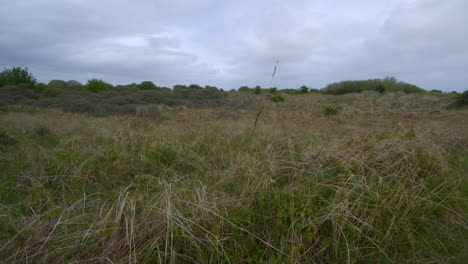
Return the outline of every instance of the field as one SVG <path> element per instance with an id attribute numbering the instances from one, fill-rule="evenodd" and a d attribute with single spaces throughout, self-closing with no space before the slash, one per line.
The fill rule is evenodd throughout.
<path id="1" fill-rule="evenodd" d="M 188 109 L 180 107 L 162 107 L 154 118 L 125 115 L 100 117 L 76 113 L 65 113 L 57 109 L 11 108 L 0 113 L 0 263 L 463 263 L 468 257 L 467 182 L 468 109 L 450 109 L 451 98 L 422 94 L 366 92 L 341 95 L 308 94 L 302 95 L 284 95 L 285 102 L 274 103 L 265 95 L 241 94 L 231 95 L 252 107 L 240 109 L 227 106 L 203 109 Z"/>

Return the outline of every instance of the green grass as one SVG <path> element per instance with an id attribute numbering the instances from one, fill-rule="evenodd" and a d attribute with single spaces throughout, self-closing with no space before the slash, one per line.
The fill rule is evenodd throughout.
<path id="1" fill-rule="evenodd" d="M 448 110 L 449 101 L 444 98 L 419 95 L 365 93 L 338 96 L 320 95 L 287 95 L 283 103 L 277 105 L 266 96 L 252 96 L 251 100 L 263 109 L 260 117 L 257 110 L 238 112 L 230 109 L 180 110 L 165 109 L 165 119 L 125 116 L 100 118 L 49 110 L 0 112 L 0 178 L 0 262 L 5 263 L 234 263 L 462 263 L 466 258 L 467 166 L 466 109 Z M 332 118 L 324 117 L 322 105 L 332 105 L 343 109 Z"/>

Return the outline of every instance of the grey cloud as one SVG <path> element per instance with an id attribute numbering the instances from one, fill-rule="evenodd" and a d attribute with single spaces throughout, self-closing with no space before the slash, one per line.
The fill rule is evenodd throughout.
<path id="1" fill-rule="evenodd" d="M 345 79 L 378 78 L 393 75 L 404 81 L 410 81 L 429 89 L 462 90 L 467 82 L 468 56 L 466 49 L 468 39 L 462 27 L 468 23 L 465 13 L 468 3 L 462 0 L 440 1 L 427 0 L 355 1 L 265 1 L 227 1 L 204 0 L 141 1 L 41 0 L 31 1 L 17 0 L 5 3 L 0 10 L 0 66 L 29 66 L 41 81 L 64 78 L 82 81 L 96 77 L 115 83 L 139 82 L 147 79 L 166 86 L 178 83 L 210 84 L 234 89 L 242 85 L 270 85 L 271 72 L 276 60 L 281 60 L 273 85 L 281 88 L 298 87 L 303 84 L 319 88 L 330 82 Z"/>

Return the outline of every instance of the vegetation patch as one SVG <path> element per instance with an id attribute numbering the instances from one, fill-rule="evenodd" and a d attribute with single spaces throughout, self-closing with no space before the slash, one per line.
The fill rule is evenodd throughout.
<path id="1" fill-rule="evenodd" d="M 3 110 L 0 115 L 0 262 L 11 263 L 306 263 L 464 263 L 466 258 L 467 232 L 467 149 L 466 128 L 468 113 L 465 107 L 449 108 L 455 96 L 410 93 L 374 90 L 339 95 L 319 93 L 305 87 L 277 105 L 270 98 L 285 93 L 261 88 L 258 95 L 249 89 L 244 92 L 225 92 L 213 87 L 177 85 L 172 90 L 146 82 L 113 87 L 108 90 L 88 92 L 77 81 L 50 81 L 42 91 L 30 89 L 27 85 L 10 84 L 0 87 Z"/>
<path id="2" fill-rule="evenodd" d="M 333 105 L 329 105 L 327 106 L 323 106 L 323 112 L 325 116 L 329 116 L 336 115 L 342 110 L 342 107 L 340 106 Z"/>

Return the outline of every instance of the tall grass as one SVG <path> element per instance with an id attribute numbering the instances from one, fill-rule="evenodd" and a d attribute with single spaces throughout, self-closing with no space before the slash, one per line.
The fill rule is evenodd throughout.
<path id="1" fill-rule="evenodd" d="M 437 97 L 370 93 L 340 96 L 314 95 L 288 96 L 282 104 L 275 104 L 266 97 L 252 96 L 262 108 L 262 116 L 255 110 L 240 113 L 227 109 L 167 110 L 164 119 L 126 116 L 100 118 L 49 110 L 30 112 L 13 111 L 0 113 L 0 176 L 2 180 L 0 188 L 0 260 L 4 263 L 303 263 L 462 263 L 466 256 L 467 223 L 466 218 L 466 146 L 466 110 L 447 110 L 448 101 Z M 322 105 L 344 106 L 339 115 L 324 117 Z"/>

